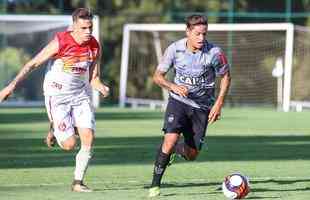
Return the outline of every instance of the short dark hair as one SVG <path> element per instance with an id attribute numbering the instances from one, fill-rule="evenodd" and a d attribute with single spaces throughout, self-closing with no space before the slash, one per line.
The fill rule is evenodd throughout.
<path id="1" fill-rule="evenodd" d="M 193 14 L 195 15 L 191 15 L 186 18 L 186 26 L 188 29 L 192 29 L 194 27 L 192 26 L 201 25 L 206 25 L 207 27 L 208 23 L 207 17 L 206 17 L 202 15 Z"/>
<path id="2" fill-rule="evenodd" d="M 85 8 L 77 8 L 72 14 L 72 18 L 74 22 L 78 20 L 78 19 L 82 19 L 91 20 L 93 19 L 93 15 L 90 10 L 91 9 Z"/>

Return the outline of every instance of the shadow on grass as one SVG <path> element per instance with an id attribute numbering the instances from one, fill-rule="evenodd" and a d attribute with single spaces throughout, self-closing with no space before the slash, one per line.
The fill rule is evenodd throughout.
<path id="1" fill-rule="evenodd" d="M 269 179 L 267 180 L 251 181 L 251 190 L 250 195 L 245 199 L 264 199 L 268 198 L 277 199 L 281 199 L 281 197 L 279 196 L 266 196 L 256 194 L 254 195 L 251 194 L 256 193 L 275 192 L 288 192 L 309 191 L 310 187 L 299 188 L 281 189 L 265 188 L 261 188 L 256 184 L 267 183 L 271 183 L 276 186 L 278 183 L 278 185 L 291 184 L 299 182 L 310 182 L 310 179 L 303 179 L 285 180 Z M 192 182 L 189 182 L 185 183 L 166 183 L 162 184 L 162 188 L 179 188 L 198 187 L 202 187 L 206 188 L 209 187 L 214 187 L 214 191 L 213 192 L 209 190 L 207 192 L 195 193 L 191 193 L 181 194 L 186 196 L 199 195 L 206 194 L 207 197 L 207 195 L 221 193 L 221 183 L 219 182 L 208 182 L 202 183 Z M 177 196 L 180 194 L 174 193 L 170 193 L 163 195 L 164 196 Z M 144 187 L 147 188 L 149 187 Z"/>
<path id="2" fill-rule="evenodd" d="M 250 182 L 251 190 L 252 192 L 256 192 L 275 191 L 300 191 L 309 190 L 310 188 L 308 187 L 304 188 L 300 188 L 289 190 L 283 189 L 271 189 L 259 188 L 255 185 L 263 183 L 265 184 L 267 183 L 271 183 L 275 185 L 285 185 L 303 182 L 307 183 L 310 182 L 310 179 L 292 179 L 288 180 L 280 179 L 269 179 L 265 180 L 261 180 L 257 181 L 258 180 L 252 181 Z M 203 183 L 202 182 L 196 183 L 198 182 L 191 182 L 183 183 L 185 182 L 179 183 L 164 183 L 163 182 L 162 187 L 170 188 L 174 188 L 193 187 L 210 187 L 214 186 L 214 190 L 217 191 L 221 191 L 221 183 L 219 182 L 209 182 L 207 181 Z M 147 188 L 147 187 L 148 186 L 144 187 Z"/>
<path id="3" fill-rule="evenodd" d="M 96 119 L 99 120 L 141 120 L 158 119 L 162 119 L 164 114 L 158 111 L 156 112 L 149 110 L 151 111 L 145 111 L 123 110 L 119 110 L 121 111 L 109 112 L 97 112 L 96 115 Z M 5 112 L 0 110 L 0 124 L 7 124 L 11 123 L 16 124 L 34 122 L 43 122 L 48 120 L 47 115 L 44 109 L 42 109 L 28 110 L 32 112 L 27 113 L 27 109 L 25 112 L 20 112 L 14 113 L 9 111 Z"/>
<path id="4" fill-rule="evenodd" d="M 264 136 L 243 136 L 208 136 L 208 151 L 203 150 L 196 162 L 201 162 L 206 161 L 210 162 L 215 161 L 251 161 L 286 160 L 294 160 L 299 159 L 306 160 L 310 160 L 310 152 L 308 151 L 310 143 L 310 136 L 274 136 L 270 137 Z M 65 152 L 57 147 L 49 151 L 43 143 L 43 139 L 33 138 L 8 139 L 0 137 L 0 168 L 24 168 L 60 166 L 74 166 L 74 156 L 77 150 L 70 152 Z M 108 137 L 104 138 L 100 137 L 95 139 L 94 154 L 92 164 L 97 165 L 118 164 L 122 165 L 131 164 L 153 164 L 156 149 L 160 142 L 162 137 Z M 13 135 L 18 133 L 11 130 Z M 9 131 L 6 135 L 10 135 Z"/>
<path id="5" fill-rule="evenodd" d="M 258 180 L 253 180 L 250 182 L 251 184 L 266 183 L 275 183 L 281 185 L 285 185 L 299 183 L 306 182 L 310 182 L 310 179 L 308 178 L 304 179 L 291 179 L 287 180 L 281 179 L 274 179 Z"/>
<path id="6" fill-rule="evenodd" d="M 251 197 L 246 197 L 246 199 L 281 199 L 281 197 L 279 196 L 275 197 L 277 196 L 263 196 L 265 197 L 259 196 L 249 196 Z"/>

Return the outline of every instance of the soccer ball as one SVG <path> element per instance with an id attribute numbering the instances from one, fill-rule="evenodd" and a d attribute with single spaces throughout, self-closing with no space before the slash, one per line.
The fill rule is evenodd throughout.
<path id="1" fill-rule="evenodd" d="M 245 197 L 250 191 L 249 181 L 247 177 L 242 175 L 239 173 L 233 173 L 233 174 L 226 176 L 225 179 L 222 184 L 222 190 L 224 195 L 229 199 L 241 199 Z"/>

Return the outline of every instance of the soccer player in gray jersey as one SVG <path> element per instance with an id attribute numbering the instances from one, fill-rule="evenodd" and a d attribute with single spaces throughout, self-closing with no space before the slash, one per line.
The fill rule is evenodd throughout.
<path id="1" fill-rule="evenodd" d="M 153 178 L 148 197 L 152 197 L 160 195 L 160 186 L 162 177 L 170 160 L 171 154 L 178 154 L 187 160 L 195 160 L 198 155 L 203 143 L 208 123 L 212 123 L 219 119 L 226 94 L 229 88 L 231 78 L 230 77 L 229 66 L 222 49 L 206 40 L 208 25 L 206 17 L 199 15 L 192 15 L 187 18 L 186 25 L 186 38 L 177 41 L 173 43 L 167 48 L 161 61 L 157 67 L 153 77 L 155 83 L 161 87 L 169 91 L 169 99 L 165 115 L 163 130 L 165 134 L 162 144 L 158 151 L 154 165 Z M 164 76 L 172 67 L 175 71 L 175 76 L 173 82 L 168 81 Z M 215 97 L 215 78 L 220 76 L 220 89 L 216 99 Z M 184 138 L 184 143 L 178 142 L 181 133 Z"/>

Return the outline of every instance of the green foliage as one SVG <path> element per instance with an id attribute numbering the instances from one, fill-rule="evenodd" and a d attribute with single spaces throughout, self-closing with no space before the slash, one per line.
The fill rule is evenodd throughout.
<path id="1" fill-rule="evenodd" d="M 264 1 L 242 0 L 210 0 L 206 1 L 198 0 L 159 0 L 155 1 L 145 0 L 107 0 L 103 1 L 95 0 L 74 0 L 70 1 L 60 0 L 56 1 L 48 0 L 28 0 L 26 1 L 15 1 L 14 7 L 4 10 L 5 4 L 1 4 L 0 8 L 11 14 L 18 13 L 16 14 L 26 13 L 37 14 L 41 13 L 64 14 L 62 13 L 70 14 L 76 7 L 87 7 L 93 10 L 95 14 L 100 15 L 100 38 L 103 49 L 102 66 L 102 77 L 112 88 L 110 100 L 117 100 L 118 95 L 121 54 L 123 24 L 127 23 L 180 23 L 184 22 L 184 18 L 190 14 L 197 13 L 208 14 L 210 23 L 229 22 L 229 16 L 227 14 L 233 6 L 232 10 L 235 14 L 239 12 L 286 12 L 286 1 Z M 251 18 L 246 16 L 237 18 L 232 15 L 234 22 L 273 22 L 286 21 L 286 18 Z M 305 12 L 309 10 L 310 0 L 305 0 L 295 1 L 291 0 L 292 6 L 294 12 Z M 310 24 L 308 16 L 303 18 L 291 18 L 292 21 L 299 24 Z"/>
<path id="2" fill-rule="evenodd" d="M 27 61 L 30 59 L 30 56 L 20 49 L 12 47 L 8 47 L 4 49 L 1 49 L 0 52 L 0 85 L 1 89 L 7 82 L 13 78 L 13 77 L 18 71 L 25 63 Z"/>

